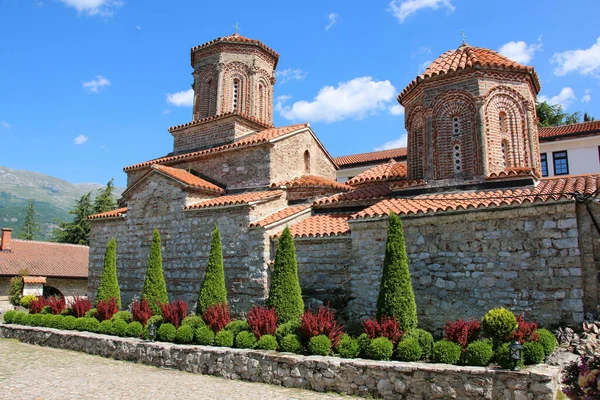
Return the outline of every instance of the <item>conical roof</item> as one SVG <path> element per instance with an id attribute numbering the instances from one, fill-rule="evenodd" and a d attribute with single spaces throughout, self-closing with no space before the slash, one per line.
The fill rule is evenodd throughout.
<path id="1" fill-rule="evenodd" d="M 239 43 L 244 44 L 255 45 L 259 47 L 266 52 L 275 58 L 276 62 L 279 58 L 279 54 L 274 50 L 267 46 L 263 43 L 261 41 L 245 37 L 237 33 L 227 36 L 218 38 L 203 44 L 191 48 L 191 57 L 193 62 L 193 57 L 196 52 L 215 45 L 222 43 Z"/>

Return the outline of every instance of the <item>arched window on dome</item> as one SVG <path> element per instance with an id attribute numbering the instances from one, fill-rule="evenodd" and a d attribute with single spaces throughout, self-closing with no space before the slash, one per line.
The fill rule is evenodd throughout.
<path id="1" fill-rule="evenodd" d="M 508 147 L 508 143 L 506 139 L 503 139 L 501 143 L 502 166 L 505 168 L 510 166 L 508 160 L 509 160 Z"/>
<path id="2" fill-rule="evenodd" d="M 462 166 L 461 147 L 458 143 L 453 145 L 453 164 L 454 174 L 457 175 L 461 173 L 462 173 Z"/>
<path id="3" fill-rule="evenodd" d="M 240 83 L 239 79 L 234 79 L 233 82 L 233 94 L 232 99 L 233 103 L 232 104 L 232 108 L 234 111 L 238 110 L 239 99 Z"/>
<path id="4" fill-rule="evenodd" d="M 499 113 L 499 124 L 500 132 L 502 133 L 506 133 L 507 131 L 507 117 L 506 113 L 502 111 L 502 112 Z"/>
<path id="5" fill-rule="evenodd" d="M 266 119 L 265 112 L 265 89 L 264 85 L 260 84 L 258 86 L 258 101 L 257 114 L 259 119 L 263 121 Z"/>
<path id="6" fill-rule="evenodd" d="M 311 171 L 310 158 L 310 154 L 308 150 L 307 149 L 304 153 L 304 173 L 309 174 Z"/>
<path id="7" fill-rule="evenodd" d="M 461 122 L 459 117 L 458 116 L 454 116 L 452 119 L 452 128 L 453 136 L 459 136 L 461 133 Z"/>

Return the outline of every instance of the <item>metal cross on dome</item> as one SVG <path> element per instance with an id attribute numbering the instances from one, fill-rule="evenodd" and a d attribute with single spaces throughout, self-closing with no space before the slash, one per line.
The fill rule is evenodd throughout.
<path id="1" fill-rule="evenodd" d="M 466 44 L 466 36 L 463 30 L 461 33 L 461 34 L 463 42 L 463 44 Z"/>
<path id="2" fill-rule="evenodd" d="M 239 34 L 239 31 L 241 31 L 241 28 L 240 28 L 238 23 L 237 23 L 234 25 L 233 26 L 236 31 L 235 33 Z"/>

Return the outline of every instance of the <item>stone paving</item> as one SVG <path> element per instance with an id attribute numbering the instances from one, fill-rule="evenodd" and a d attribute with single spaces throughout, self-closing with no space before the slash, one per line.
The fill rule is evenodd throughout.
<path id="1" fill-rule="evenodd" d="M 20 400 L 122 399 L 265 399 L 273 400 L 280 399 L 336 399 L 340 400 L 342 396 L 256 383 L 236 381 L 125 362 L 69 351 L 24 344 L 14 340 L 2 339 L 0 343 L 0 399 Z"/>

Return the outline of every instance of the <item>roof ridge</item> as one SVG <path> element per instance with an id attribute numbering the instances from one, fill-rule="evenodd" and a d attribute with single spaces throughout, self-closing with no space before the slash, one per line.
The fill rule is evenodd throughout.
<path id="1" fill-rule="evenodd" d="M 69 243 L 65 243 L 46 241 L 27 240 L 21 239 L 10 239 L 14 242 L 27 243 L 32 243 L 48 245 L 66 246 L 75 247 L 85 248 L 89 248 L 89 246 L 85 245 L 73 244 Z"/>

